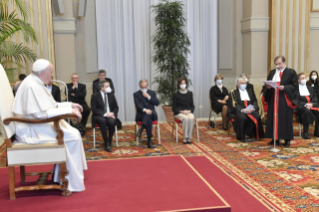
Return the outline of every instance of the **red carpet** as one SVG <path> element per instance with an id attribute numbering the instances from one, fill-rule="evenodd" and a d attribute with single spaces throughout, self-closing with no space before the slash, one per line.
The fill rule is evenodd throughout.
<path id="1" fill-rule="evenodd" d="M 186 157 L 187 160 L 199 173 L 226 201 L 231 207 L 233 212 L 256 212 L 254 211 L 263 212 L 267 212 L 272 211 L 246 191 L 242 186 L 237 183 L 230 177 L 216 166 L 204 156 L 199 156 L 197 157 Z"/>
<path id="2" fill-rule="evenodd" d="M 78 193 L 74 193 L 69 197 L 65 197 L 59 196 L 60 192 L 56 190 L 48 191 L 24 192 L 17 193 L 17 200 L 9 200 L 8 181 L 7 168 L 0 168 L 0 198 L 1 212 L 10 211 L 101 211 L 121 212 L 165 211 L 196 211 L 231 212 L 230 208 L 202 179 L 186 162 L 181 156 L 169 156 L 162 157 L 127 159 L 96 161 L 88 163 L 89 170 L 85 172 L 85 179 L 86 191 Z M 188 160 L 200 168 L 205 168 L 198 164 L 199 160 L 189 158 Z M 41 168 L 49 169 L 53 166 L 34 166 L 31 170 L 38 170 Z M 19 175 L 17 170 L 16 175 L 16 181 L 19 182 Z M 213 164 L 207 164 L 210 168 Z M 204 177 L 209 179 L 209 175 Z M 239 189 L 233 190 L 237 192 Z"/>

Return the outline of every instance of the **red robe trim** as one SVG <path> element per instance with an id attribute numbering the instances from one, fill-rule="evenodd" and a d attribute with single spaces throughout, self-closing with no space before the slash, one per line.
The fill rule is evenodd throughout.
<path id="1" fill-rule="evenodd" d="M 258 122 L 253 115 L 249 114 L 246 114 L 254 123 L 256 127 L 256 137 L 258 141 L 259 139 L 259 133 Z M 247 100 L 244 101 L 245 107 L 249 106 L 247 104 Z"/>

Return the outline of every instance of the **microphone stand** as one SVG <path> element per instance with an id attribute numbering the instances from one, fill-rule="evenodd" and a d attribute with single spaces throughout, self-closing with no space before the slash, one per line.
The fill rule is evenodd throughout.
<path id="1" fill-rule="evenodd" d="M 54 80 L 52 79 L 51 81 L 63 84 L 65 87 L 66 94 L 67 100 L 68 103 L 68 91 L 66 83 L 62 81 L 58 80 Z M 68 122 L 70 125 L 70 118 L 68 118 Z"/>
<path id="2" fill-rule="evenodd" d="M 277 95 L 277 91 L 278 87 L 276 87 L 274 88 L 275 94 L 275 105 L 274 112 L 275 110 L 274 114 L 275 126 L 273 132 L 274 130 L 273 134 L 274 136 L 273 140 L 274 138 L 274 148 L 270 149 L 271 152 L 276 152 L 274 153 L 280 152 L 280 150 L 276 148 L 276 144 L 277 130 L 276 131 L 277 127 L 277 122 L 276 122 L 278 114 L 277 113 L 277 100 L 278 96 Z"/>

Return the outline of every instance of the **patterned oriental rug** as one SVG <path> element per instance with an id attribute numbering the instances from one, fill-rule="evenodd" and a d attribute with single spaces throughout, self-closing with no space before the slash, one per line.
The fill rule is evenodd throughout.
<path id="1" fill-rule="evenodd" d="M 93 138 L 91 129 L 88 130 L 86 135 L 83 139 L 87 160 L 113 159 L 120 158 L 160 156 L 171 155 L 194 156 L 206 156 L 212 162 L 245 188 L 253 195 L 257 198 L 261 199 L 276 211 L 319 211 L 319 141 L 313 137 L 309 140 L 297 139 L 291 141 L 291 148 L 286 148 L 282 146 L 277 147 L 281 150 L 279 153 L 273 153 L 269 151 L 272 147 L 267 145 L 270 139 L 263 139 L 259 142 L 249 138 L 247 143 L 242 143 L 236 140 L 234 131 L 230 130 L 230 135 L 220 127 L 212 128 L 205 122 L 199 122 L 200 142 L 196 141 L 196 129 L 194 126 L 194 141 L 192 145 L 183 145 L 181 140 L 182 138 L 182 130 L 180 125 L 179 130 L 179 143 L 175 143 L 175 134 L 173 138 L 171 133 L 172 125 L 167 123 L 160 125 L 162 145 L 157 145 L 157 140 L 152 141 L 156 146 L 155 150 L 146 148 L 146 135 L 142 134 L 142 139 L 139 146 L 136 146 L 134 126 L 123 126 L 122 130 L 118 131 L 119 147 L 115 147 L 115 141 L 113 141 L 112 153 L 104 152 L 104 143 L 100 131 L 96 132 L 96 148 L 93 148 Z M 5 147 L 0 147 L 0 166 L 5 166 Z M 298 124 L 294 124 L 295 137 L 299 134 Z M 310 135 L 313 135 L 313 128 L 310 128 Z"/>

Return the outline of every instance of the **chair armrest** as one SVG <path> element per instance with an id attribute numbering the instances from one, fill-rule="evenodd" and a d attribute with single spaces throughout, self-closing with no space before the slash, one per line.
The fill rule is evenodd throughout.
<path id="1" fill-rule="evenodd" d="M 44 119 L 29 119 L 25 118 L 13 117 L 7 118 L 3 120 L 3 123 L 6 125 L 10 124 L 12 121 L 25 123 L 34 124 L 38 124 L 51 122 L 58 121 L 62 119 L 73 118 L 77 118 L 77 116 L 73 114 L 67 114 L 65 115 L 55 116 L 55 117 Z"/>
<path id="2" fill-rule="evenodd" d="M 56 140 L 57 138 L 58 144 L 59 145 L 64 145 L 64 139 L 63 141 L 64 134 L 60 127 L 59 122 L 60 120 L 70 118 L 76 118 L 78 117 L 74 114 L 67 114 L 63 115 L 57 116 L 51 118 L 43 119 L 29 119 L 16 117 L 12 117 L 4 119 L 3 122 L 6 125 L 10 124 L 12 121 L 25 123 L 32 124 L 41 124 L 50 122 L 54 122 L 54 129 L 57 133 Z"/>

